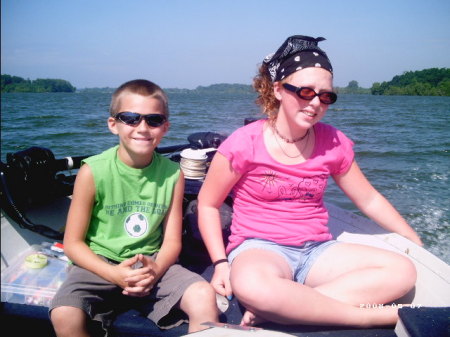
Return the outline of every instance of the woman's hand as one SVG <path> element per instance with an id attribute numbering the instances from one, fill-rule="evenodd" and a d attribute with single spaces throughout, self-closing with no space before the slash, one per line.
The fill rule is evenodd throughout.
<path id="1" fill-rule="evenodd" d="M 422 243 L 421 239 L 415 231 L 412 231 L 407 234 L 401 235 L 413 242 L 422 247 L 423 247 L 423 241 Z"/>
<path id="2" fill-rule="evenodd" d="M 222 263 L 215 266 L 214 273 L 210 283 L 213 287 L 217 293 L 230 299 L 232 296 L 232 292 L 230 280 L 230 268 L 228 263 Z"/>

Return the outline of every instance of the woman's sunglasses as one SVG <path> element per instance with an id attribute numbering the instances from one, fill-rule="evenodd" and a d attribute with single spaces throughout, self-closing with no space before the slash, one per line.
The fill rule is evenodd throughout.
<path id="1" fill-rule="evenodd" d="M 146 115 L 133 112 L 119 112 L 112 117 L 127 125 L 131 126 L 135 126 L 140 123 L 143 118 L 149 126 L 154 127 L 158 127 L 164 124 L 167 120 L 166 116 L 161 114 L 146 114 Z"/>
<path id="2" fill-rule="evenodd" d="M 325 104 L 332 104 L 336 102 L 337 98 L 337 97 L 336 93 L 332 92 L 327 92 L 317 93 L 312 89 L 308 87 L 297 87 L 287 83 L 283 83 L 283 87 L 289 91 L 296 93 L 297 96 L 302 99 L 307 100 L 313 100 L 317 95 L 319 98 L 320 102 L 324 103 Z"/>

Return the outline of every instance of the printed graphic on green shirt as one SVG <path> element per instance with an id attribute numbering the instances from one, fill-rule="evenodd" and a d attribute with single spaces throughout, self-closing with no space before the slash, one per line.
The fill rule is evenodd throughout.
<path id="1" fill-rule="evenodd" d="M 139 237 L 143 235 L 147 232 L 148 228 L 148 221 L 145 215 L 141 213 L 134 213 L 130 215 L 125 219 L 125 221 L 124 226 L 127 233 L 131 236 L 135 237 Z"/>

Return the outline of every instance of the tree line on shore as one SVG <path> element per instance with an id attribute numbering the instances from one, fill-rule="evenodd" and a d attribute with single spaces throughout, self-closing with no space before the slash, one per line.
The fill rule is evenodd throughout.
<path id="1" fill-rule="evenodd" d="M 391 81 L 386 81 L 381 83 L 377 82 L 373 83 L 372 88 L 360 88 L 357 81 L 350 81 L 347 87 L 339 87 L 335 88 L 336 92 L 340 94 L 361 94 L 384 95 L 397 95 L 420 96 L 450 96 L 450 68 L 432 68 L 419 71 L 411 71 L 405 72 L 401 75 L 394 76 Z"/>
<path id="2" fill-rule="evenodd" d="M 33 93 L 56 92 L 75 92 L 76 88 L 69 82 L 65 80 L 59 79 L 38 79 L 34 80 L 26 79 L 16 76 L 6 75 L 8 74 L 1 74 L 1 92 L 20 92 Z"/>
<path id="3" fill-rule="evenodd" d="M 357 81 L 353 80 L 345 87 L 336 87 L 335 90 L 338 94 L 361 94 L 384 95 L 404 95 L 427 96 L 450 96 L 450 68 L 431 68 L 418 71 L 409 71 L 395 77 L 390 81 L 380 83 L 374 82 L 371 88 L 364 88 L 360 87 Z M 76 88 L 71 85 L 68 81 L 56 79 L 38 79 L 33 81 L 15 76 L 7 75 L 1 75 L 1 92 L 75 92 Z M 194 89 L 188 89 L 168 88 L 164 90 L 169 94 L 255 94 L 251 85 L 239 84 L 226 84 L 222 83 L 205 86 L 199 86 Z M 114 88 L 87 88 L 85 89 L 79 89 L 80 92 L 112 92 Z"/>
<path id="4" fill-rule="evenodd" d="M 374 95 L 401 95 L 424 96 L 450 96 L 450 68 L 432 68 L 419 71 L 411 71 L 405 72 L 401 75 L 394 76 L 394 77 L 391 81 L 379 83 L 377 82 L 372 85 L 371 92 Z"/>

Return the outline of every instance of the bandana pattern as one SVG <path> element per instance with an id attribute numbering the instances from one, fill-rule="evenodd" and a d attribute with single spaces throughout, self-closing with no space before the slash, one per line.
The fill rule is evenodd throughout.
<path id="1" fill-rule="evenodd" d="M 314 38 L 307 36 L 295 35 L 288 38 L 276 52 L 269 55 L 264 59 L 263 63 L 267 65 L 272 82 L 279 81 L 288 76 L 294 72 L 307 67 L 320 67 L 326 69 L 332 73 L 333 71 L 330 61 L 324 51 L 318 47 L 318 42 L 325 40 L 323 37 Z"/>

